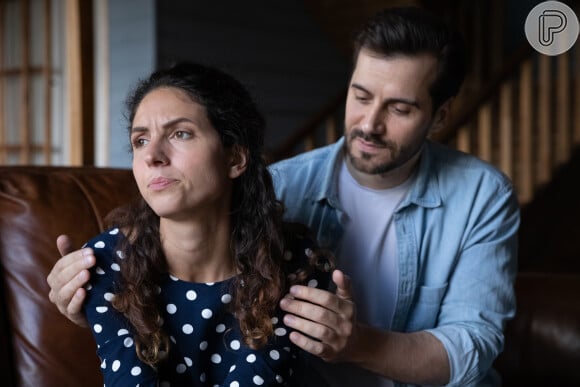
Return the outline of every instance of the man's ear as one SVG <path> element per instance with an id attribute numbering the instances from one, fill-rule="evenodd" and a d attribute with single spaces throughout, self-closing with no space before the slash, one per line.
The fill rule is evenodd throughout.
<path id="1" fill-rule="evenodd" d="M 452 103 L 454 98 L 452 97 L 444 102 L 437 110 L 435 113 L 432 126 L 431 128 L 431 132 L 439 131 L 445 127 L 448 123 L 450 115 Z"/>
<path id="2" fill-rule="evenodd" d="M 238 145 L 234 145 L 230 151 L 229 160 L 229 164 L 228 166 L 229 170 L 228 174 L 231 179 L 234 179 L 242 175 L 245 171 L 247 167 L 248 157 L 248 150 Z"/>

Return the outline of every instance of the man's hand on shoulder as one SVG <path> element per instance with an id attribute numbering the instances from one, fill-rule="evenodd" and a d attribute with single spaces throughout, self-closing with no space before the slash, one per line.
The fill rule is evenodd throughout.
<path id="1" fill-rule="evenodd" d="M 280 305 L 283 311 L 288 312 L 284 317 L 284 323 L 295 331 L 290 334 L 291 341 L 296 345 L 306 351 L 320 357 L 326 361 L 347 361 L 349 348 L 356 339 L 356 309 L 351 294 L 350 278 L 340 271 L 335 269 L 332 278 L 336 286 L 336 293 L 300 285 L 293 286 L 290 290 L 290 294 L 281 300 Z"/>

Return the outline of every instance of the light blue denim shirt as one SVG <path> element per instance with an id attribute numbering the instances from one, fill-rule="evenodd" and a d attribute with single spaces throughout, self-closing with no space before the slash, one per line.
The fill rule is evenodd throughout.
<path id="1" fill-rule="evenodd" d="M 509 179 L 492 166 L 474 157 L 429 141 L 424 146 L 414 182 L 408 194 L 394 213 L 396 231 L 400 279 L 392 329 L 401 332 L 428 331 L 441 341 L 447 351 L 451 373 L 449 386 L 487 385 L 493 374 L 492 363 L 503 348 L 505 322 L 515 315 L 515 295 L 513 285 L 517 268 L 517 232 L 519 225 L 519 206 Z M 307 224 L 315 231 L 321 246 L 336 251 L 340 245 L 343 215 L 339 201 L 337 185 L 339 169 L 343 154 L 344 137 L 336 143 L 274 164 L 270 168 L 278 197 L 286 205 L 286 219 Z M 364 286 L 364 278 L 353 278 L 353 287 Z"/>

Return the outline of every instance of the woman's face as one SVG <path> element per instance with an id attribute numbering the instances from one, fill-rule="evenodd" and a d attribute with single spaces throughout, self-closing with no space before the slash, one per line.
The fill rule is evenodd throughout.
<path id="1" fill-rule="evenodd" d="M 140 191 L 146 201 L 159 216 L 176 220 L 187 219 L 197 216 L 205 216 L 215 210 L 229 210 L 232 180 L 241 174 L 240 168 L 234 163 L 230 150 L 224 149 L 217 132 L 208 119 L 205 107 L 195 102 L 184 92 L 177 88 L 161 87 L 148 93 L 138 106 L 132 123 L 131 134 L 131 141 L 133 152 L 133 172 Z"/>

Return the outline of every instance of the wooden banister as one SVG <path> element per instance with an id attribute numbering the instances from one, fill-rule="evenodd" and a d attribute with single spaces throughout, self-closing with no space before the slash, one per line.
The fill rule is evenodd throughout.
<path id="1" fill-rule="evenodd" d="M 457 133 L 459 129 L 467 124 L 477 113 L 480 107 L 484 105 L 497 91 L 502 83 L 514 75 L 523 62 L 535 52 L 527 42 L 519 47 L 496 75 L 486 82 L 481 91 L 474 96 L 469 98 L 469 102 L 463 106 L 465 106 L 450 122 L 446 127 L 433 135 L 436 140 L 445 143 L 449 142 Z"/>
<path id="2" fill-rule="evenodd" d="M 570 51 L 555 57 L 539 54 L 525 40 L 500 67 L 489 76 L 470 75 L 462 92 L 457 98 L 456 111 L 452 111 L 451 121 L 445 128 L 432 134 L 433 139 L 474 155 L 497 166 L 512 180 L 522 205 L 531 201 L 537 190 L 550 181 L 557 168 L 569 160 L 573 148 L 580 143 L 580 97 L 580 47 L 572 47 Z M 308 150 L 317 146 L 315 140 L 324 137 L 319 133 L 325 119 L 328 123 L 326 144 L 338 136 L 335 123 L 338 109 L 344 105 L 344 95 L 340 95 L 274 152 L 275 160 L 290 156 L 297 151 Z M 481 31 L 473 31 L 477 36 Z"/>
<path id="3" fill-rule="evenodd" d="M 271 158 L 275 161 L 291 156 L 293 153 L 295 148 L 309 137 L 311 138 L 316 131 L 321 125 L 338 111 L 344 104 L 346 96 L 346 90 L 336 96 L 326 105 L 306 122 L 306 124 L 296 131 L 278 147 L 269 152 Z M 329 122 L 328 124 L 333 125 L 336 127 L 336 122 Z"/>

